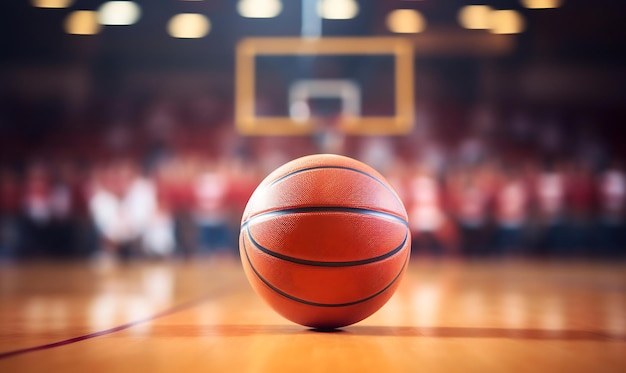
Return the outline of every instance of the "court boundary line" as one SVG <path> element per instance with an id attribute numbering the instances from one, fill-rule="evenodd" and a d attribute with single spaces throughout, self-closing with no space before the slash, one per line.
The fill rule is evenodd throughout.
<path id="1" fill-rule="evenodd" d="M 64 346 L 99 337 L 108 335 L 131 328 L 144 323 L 156 320 L 163 317 L 169 316 L 178 312 L 186 310 L 209 300 L 217 298 L 225 294 L 227 289 L 221 289 L 216 292 L 199 298 L 190 300 L 157 313 L 142 319 L 133 321 L 107 329 L 79 336 L 45 344 L 33 346 L 5 352 L 0 352 L 0 360 L 16 356 L 33 352 L 41 351 Z"/>

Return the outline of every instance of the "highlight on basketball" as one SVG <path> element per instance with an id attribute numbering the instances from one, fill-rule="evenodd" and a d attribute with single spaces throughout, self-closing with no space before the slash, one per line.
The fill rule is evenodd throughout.
<path id="1" fill-rule="evenodd" d="M 619 1 L 549 0 L 15 0 L 2 3 L 0 35 L 0 372 L 76 371 L 149 372 L 621 372 L 626 371 L 626 79 L 626 39 L 622 37 L 626 4 Z"/>

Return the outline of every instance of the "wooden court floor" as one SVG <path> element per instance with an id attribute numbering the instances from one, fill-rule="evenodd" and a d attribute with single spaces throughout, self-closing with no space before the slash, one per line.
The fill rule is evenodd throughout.
<path id="1" fill-rule="evenodd" d="M 245 278 L 237 258 L 217 258 L 185 262 L 146 262 L 104 267 L 80 263 L 40 263 L 0 265 L 0 372 L 262 372 L 626 372 L 626 264 L 519 262 L 480 262 L 413 260 L 398 291 L 385 307 L 367 320 L 335 332 L 313 331 L 282 319 L 256 297 Z"/>

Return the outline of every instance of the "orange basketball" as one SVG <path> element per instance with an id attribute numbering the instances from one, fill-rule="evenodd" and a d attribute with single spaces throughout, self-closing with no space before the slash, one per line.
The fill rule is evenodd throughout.
<path id="1" fill-rule="evenodd" d="M 351 158 L 335 155 L 311 155 L 294 160 L 278 168 L 262 181 L 249 200 L 243 215 L 239 241 L 241 258 L 246 275 L 253 288 L 275 310 L 289 320 L 307 326 L 321 329 L 342 327 L 365 319 L 385 304 L 395 291 L 408 263 L 410 252 L 410 236 L 405 208 L 396 193 L 385 179 L 374 169 Z"/>

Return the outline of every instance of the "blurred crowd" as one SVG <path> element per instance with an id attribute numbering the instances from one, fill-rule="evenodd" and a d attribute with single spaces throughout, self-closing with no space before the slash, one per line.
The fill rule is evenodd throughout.
<path id="1" fill-rule="evenodd" d="M 485 117 L 462 131 L 446 131 L 446 126 L 418 115 L 415 131 L 408 136 L 346 136 L 328 126 L 313 136 L 245 138 L 237 135 L 231 124 L 216 126 L 208 132 L 192 132 L 187 143 L 176 145 L 180 132 L 162 130 L 135 133 L 112 128 L 109 135 L 95 136 L 92 145 L 95 149 L 105 141 L 112 150 L 90 158 L 72 152 L 0 162 L 0 258 L 64 257 L 96 257 L 105 253 L 125 258 L 192 256 L 207 254 L 236 255 L 240 218 L 248 198 L 264 176 L 280 165 L 296 157 L 319 152 L 344 154 L 364 161 L 383 173 L 397 191 L 407 207 L 415 254 L 481 257 L 507 256 L 578 257 L 623 257 L 626 251 L 626 172 L 617 152 L 611 151 L 609 141 L 583 127 L 571 131 L 566 127 L 541 123 L 534 125 L 531 119 L 514 119 L 509 126 L 489 126 Z M 200 135 L 207 143 L 195 148 L 188 143 Z M 148 144 L 141 147 L 131 145 L 120 150 L 121 144 L 132 144 L 139 137 Z"/>

